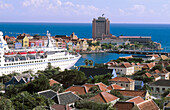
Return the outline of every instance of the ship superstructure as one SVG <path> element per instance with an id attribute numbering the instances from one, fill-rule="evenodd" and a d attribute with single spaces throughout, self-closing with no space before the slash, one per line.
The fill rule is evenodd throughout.
<path id="1" fill-rule="evenodd" d="M 17 49 L 13 50 L 8 48 L 8 46 L 6 42 L 3 38 L 3 34 L 4 33 L 0 32 L 0 76 L 4 74 L 9 74 L 15 72 L 21 73 L 25 71 L 30 71 L 30 70 L 34 73 L 38 71 L 39 70 L 45 70 L 50 62 L 53 67 L 58 67 L 62 70 L 71 68 L 78 60 L 78 59 L 82 56 L 78 54 L 76 55 L 71 54 L 66 50 L 68 49 L 60 49 L 56 47 L 52 44 L 53 40 L 47 30 L 48 41 L 47 46 L 39 48 L 21 49 Z"/>

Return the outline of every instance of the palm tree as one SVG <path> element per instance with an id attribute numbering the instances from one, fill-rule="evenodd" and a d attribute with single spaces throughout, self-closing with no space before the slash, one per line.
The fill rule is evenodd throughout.
<path id="1" fill-rule="evenodd" d="M 84 61 L 85 65 L 88 66 L 89 62 L 89 60 L 87 59 L 85 60 Z"/>
<path id="2" fill-rule="evenodd" d="M 93 65 L 93 60 L 89 60 L 90 67 L 91 66 Z"/>

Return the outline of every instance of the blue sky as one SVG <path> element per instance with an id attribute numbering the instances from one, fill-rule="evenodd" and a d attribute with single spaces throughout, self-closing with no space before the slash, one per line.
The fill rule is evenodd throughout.
<path id="1" fill-rule="evenodd" d="M 46 22 L 69 23 L 73 22 L 78 23 L 91 23 L 92 19 L 97 17 L 104 13 L 106 17 L 110 19 L 111 23 L 165 23 L 170 24 L 170 0 L 0 0 L 0 22 Z"/>

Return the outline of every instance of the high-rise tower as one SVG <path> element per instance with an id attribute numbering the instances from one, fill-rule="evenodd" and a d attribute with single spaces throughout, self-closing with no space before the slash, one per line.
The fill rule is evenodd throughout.
<path id="1" fill-rule="evenodd" d="M 96 19 L 94 18 L 92 22 L 92 35 L 93 39 L 103 39 L 103 36 L 106 35 L 110 34 L 110 22 L 108 18 L 106 19 L 107 18 L 103 17 L 103 14 L 102 17 L 98 17 L 98 19 Z"/>

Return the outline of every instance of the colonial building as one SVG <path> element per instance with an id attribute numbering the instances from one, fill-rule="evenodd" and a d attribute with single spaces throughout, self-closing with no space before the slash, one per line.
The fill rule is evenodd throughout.
<path id="1" fill-rule="evenodd" d="M 135 88 L 135 81 L 129 78 L 125 77 L 116 77 L 114 78 L 109 80 L 109 83 L 112 84 L 116 84 L 120 86 L 125 88 L 125 90 L 134 90 Z"/>
<path id="2" fill-rule="evenodd" d="M 134 68 L 130 63 L 126 62 L 117 64 L 110 62 L 108 64 L 107 62 L 108 68 L 109 69 L 115 69 L 115 70 L 118 76 L 119 75 L 130 75 L 134 74 Z"/>
<path id="3" fill-rule="evenodd" d="M 29 40 L 27 36 L 25 35 L 27 34 L 20 34 L 19 37 L 18 35 L 16 40 L 21 43 L 22 43 L 22 47 L 29 47 Z"/>
<path id="4" fill-rule="evenodd" d="M 162 97 L 161 96 L 161 94 L 163 94 L 166 90 L 170 89 L 170 80 L 158 80 L 154 82 L 149 84 L 150 88 L 151 86 L 152 92 L 151 90 L 152 95 L 158 98 Z"/>

